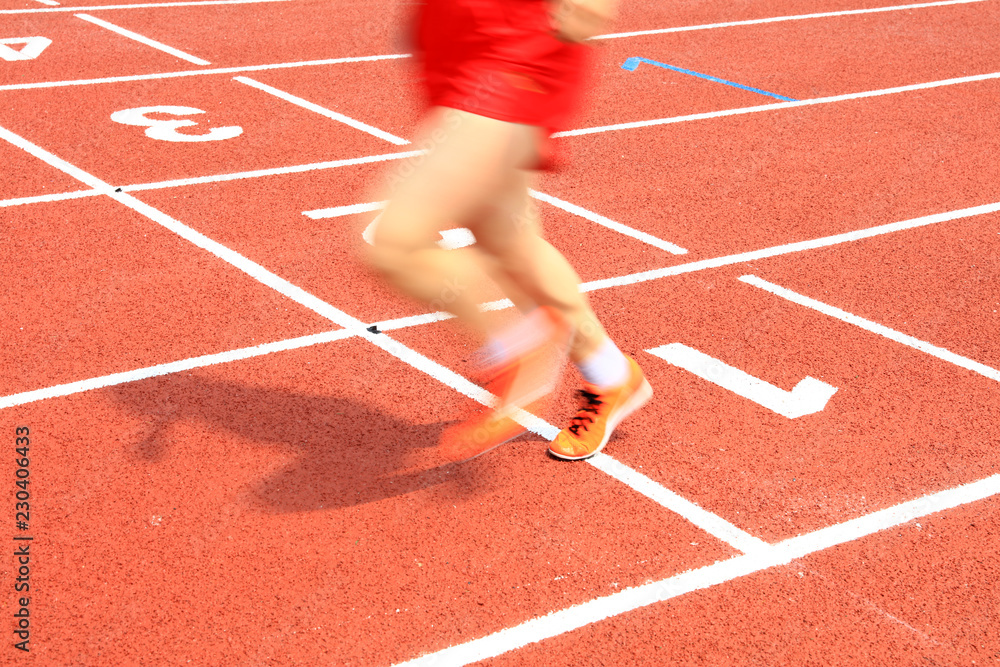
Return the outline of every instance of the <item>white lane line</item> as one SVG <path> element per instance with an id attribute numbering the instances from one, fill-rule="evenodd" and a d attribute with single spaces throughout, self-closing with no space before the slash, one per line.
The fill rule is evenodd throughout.
<path id="1" fill-rule="evenodd" d="M 210 62 L 196 57 L 157 41 L 100 19 L 84 14 L 75 14 L 74 16 L 81 19 L 153 48 L 164 52 L 191 63 L 198 65 L 210 65 Z"/>
<path id="2" fill-rule="evenodd" d="M 670 510 L 687 519 L 701 529 L 742 552 L 749 554 L 762 552 L 772 548 L 768 543 L 745 532 L 729 522 L 695 504 L 635 470 L 604 454 L 600 453 L 586 460 L 595 467 Z"/>
<path id="3" fill-rule="evenodd" d="M 759 260 L 772 257 L 826 247 L 916 228 L 1000 211 L 1000 202 L 986 205 L 976 206 L 868 228 L 811 240 L 782 245 L 749 252 L 697 261 L 613 278 L 596 280 L 581 284 L 580 291 L 587 292 L 656 280 L 662 278 Z M 392 321 L 394 329 L 452 318 L 449 313 L 437 312 Z M 503 299 L 479 305 L 484 312 L 507 309 L 514 305 L 510 300 Z"/>
<path id="4" fill-rule="evenodd" d="M 0 410 L 37 401 L 89 391 L 218 364 L 230 362 L 345 339 L 353 335 L 349 330 L 339 330 L 311 335 L 213 354 L 201 356 L 80 381 L 0 397 Z"/>
<path id="5" fill-rule="evenodd" d="M 501 299 L 494 301 L 481 304 L 478 306 L 482 312 L 487 312 L 503 310 L 514 306 L 513 302 L 508 299 Z"/>
<path id="6" fill-rule="evenodd" d="M 529 193 L 534 198 L 625 235 L 674 254 L 685 254 L 688 250 L 641 231 L 609 219 L 589 210 L 549 195 L 530 189 Z M 384 208 L 387 202 L 382 201 L 334 207 L 308 211 L 304 211 L 302 215 L 315 219 L 333 218 L 378 210 Z"/>
<path id="7" fill-rule="evenodd" d="M 536 642 L 561 635 L 600 621 L 693 592 L 722 584 L 752 574 L 789 563 L 812 554 L 902 525 L 910 521 L 989 498 L 1000 494 L 1000 474 L 985 479 L 903 503 L 893 507 L 777 543 L 766 550 L 733 558 L 571 607 L 563 609 L 487 636 L 400 663 L 395 667 L 456 667 L 498 656 Z"/>
<path id="8" fill-rule="evenodd" d="M 37 2 L 50 6 L 59 6 L 60 3 L 55 1 L 56 0 L 36 0 Z"/>
<path id="9" fill-rule="evenodd" d="M 855 15 L 899 11 L 981 2 L 985 0 L 944 0 L 938 2 L 934 2 L 852 10 L 845 10 L 799 15 L 795 15 L 755 19 L 688 26 L 598 35 L 592 38 L 596 40 L 605 39 L 613 39 L 649 35 L 704 30 L 791 21 Z"/>
<path id="10" fill-rule="evenodd" d="M 550 195 L 533 190 L 529 190 L 530 194 L 534 198 L 618 232 L 673 254 L 687 254 L 687 250 L 681 247 L 607 218 L 589 210 Z"/>
<path id="11" fill-rule="evenodd" d="M 988 498 L 1000 493 L 1000 475 L 994 475 L 984 479 L 934 493 L 850 520 L 782 541 L 773 545 L 774 550 L 780 554 L 783 562 L 789 562 L 815 552 L 858 539 L 936 513 Z"/>
<path id="12" fill-rule="evenodd" d="M 243 76 L 236 76 L 234 80 L 272 95 L 293 104 L 377 137 L 396 145 L 406 145 L 411 144 L 408 140 L 401 138 L 362 122 L 326 108 L 271 86 Z"/>
<path id="13" fill-rule="evenodd" d="M 833 103 L 882 96 L 995 79 L 1000 78 L 1000 72 L 989 73 L 889 88 L 787 102 L 783 102 L 672 117 L 573 130 L 555 133 L 553 137 L 562 137 L 577 136 L 607 132 L 702 120 L 761 112 Z"/>
<path id="14" fill-rule="evenodd" d="M 430 323 L 448 320 L 454 318 L 453 314 L 443 311 L 429 313 L 387 320 L 375 324 L 378 329 L 387 331 L 424 325 Z"/>
<path id="15" fill-rule="evenodd" d="M 332 218 L 379 210 L 385 207 L 386 201 L 363 203 L 352 205 L 347 205 L 314 210 L 304 211 L 303 215 L 315 220 Z"/>
<path id="16" fill-rule="evenodd" d="M 0 208 L 30 204 L 70 200 L 96 196 L 105 194 L 96 190 L 81 190 L 71 192 L 34 196 L 0 200 Z"/>
<path id="17" fill-rule="evenodd" d="M 408 151 L 404 152 L 385 154 L 317 163 L 290 166 L 200 177 L 196 177 L 124 186 L 120 188 L 125 192 L 133 192 L 229 181 L 322 170 L 408 158 L 420 155 L 424 151 Z"/>
<path id="18" fill-rule="evenodd" d="M 327 65 L 360 62 L 370 62 L 409 58 L 409 53 L 358 57 L 350 57 L 260 65 L 209 69 L 111 77 L 21 84 L 0 85 L 0 91 L 20 90 L 113 83 L 143 81 L 207 75 L 230 74 Z"/>
<path id="19" fill-rule="evenodd" d="M 581 291 L 585 292 L 655 280 L 663 277 L 672 276 L 809 250 L 840 244 L 904 230 L 1000 211 L 1000 203 L 992 203 L 913 219 L 830 236 L 743 253 L 692 262 L 613 278 L 596 280 L 581 285 Z"/>
<path id="20" fill-rule="evenodd" d="M 22 9 L 0 10 L 0 15 L 9 14 L 23 14 L 38 13 L 84 11 L 160 8 L 219 5 L 246 4 L 253 4 L 292 1 L 290 0 L 201 0 L 203 1 L 129 4 L 58 7 L 58 9 Z M 56 5 L 60 4 L 51 0 L 37 0 L 43 4 Z"/>
<path id="21" fill-rule="evenodd" d="M 663 269 L 581 284 L 581 291 L 589 292 L 613 287 L 650 281 L 666 277 L 753 261 L 774 256 L 820 248 L 951 220 L 992 212 L 1000 211 L 1000 203 L 997 203 L 904 221 L 813 240 L 773 247 L 756 251 L 673 266 Z M 422 325 L 452 319 L 453 315 L 444 311 L 438 311 L 376 322 L 377 329 L 386 331 Z M 376 210 L 377 202 L 304 212 L 316 214 L 314 219 Z M 480 309 L 485 312 L 503 310 L 514 306 L 508 298 L 480 304 Z M 333 216 L 325 213 L 342 209 Z"/>
<path id="22" fill-rule="evenodd" d="M 588 292 L 651 281 L 673 276 L 759 260 L 772 257 L 826 247 L 953 220 L 961 219 L 1000 211 L 1000 202 L 986 205 L 967 208 L 825 237 L 743 253 L 697 261 L 618 277 L 591 281 L 580 285 L 581 292 Z M 449 319 L 451 315 L 445 312 L 436 312 L 385 322 L 387 328 L 400 328 Z M 502 310 L 514 306 L 508 298 L 479 305 L 484 312 Z"/>
<path id="23" fill-rule="evenodd" d="M 555 138 L 681 122 L 800 106 L 830 103 L 851 99 L 856 99 L 979 81 L 1000 78 L 1000 72 L 934 81 L 893 88 L 853 93 L 844 95 L 787 102 L 676 117 L 573 130 L 553 134 Z M 355 57 L 224 68 L 87 79 L 0 85 L 0 91 L 34 89 L 162 79 L 219 74 L 229 74 L 357 62 L 365 62 L 409 58 L 412 54 L 392 54 L 376 56 Z"/>
<path id="24" fill-rule="evenodd" d="M 109 184 L 47 151 L 5 128 L 0 127 L 0 137 L 46 163 L 66 173 L 89 186 L 168 229 L 196 246 L 205 250 L 296 302 L 345 328 L 366 333 L 362 323 L 248 259 L 153 207 L 124 192 L 116 190 Z"/>
<path id="25" fill-rule="evenodd" d="M 738 280 L 765 290 L 775 295 L 842 321 L 910 347 L 993 380 L 1000 382 L 1000 371 L 942 348 L 879 324 L 852 314 L 835 307 L 802 295 L 752 275 L 745 275 Z"/>

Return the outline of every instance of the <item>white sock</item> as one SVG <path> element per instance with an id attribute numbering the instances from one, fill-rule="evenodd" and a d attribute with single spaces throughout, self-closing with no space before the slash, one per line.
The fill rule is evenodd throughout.
<path id="1" fill-rule="evenodd" d="M 479 351 L 477 356 L 480 364 L 487 366 L 492 366 L 504 363 L 542 344 L 547 340 L 550 333 L 550 326 L 544 315 L 536 308 L 530 312 L 522 319 L 498 333 L 489 337 L 485 344 Z"/>
<path id="2" fill-rule="evenodd" d="M 610 338 L 606 338 L 596 351 L 586 358 L 576 364 L 585 381 L 602 389 L 608 389 L 620 386 L 628 380 L 629 368 L 627 358 Z"/>

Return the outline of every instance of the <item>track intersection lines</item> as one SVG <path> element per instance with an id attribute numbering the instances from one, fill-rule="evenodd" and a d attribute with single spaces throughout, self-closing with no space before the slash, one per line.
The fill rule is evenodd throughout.
<path id="1" fill-rule="evenodd" d="M 6 0 L 0 17 L 0 157 L 8 167 L 0 184 L 2 318 L 0 422 L 13 450 L 15 426 L 31 427 L 32 634 L 30 655 L 5 645 L 5 657 L 36 664 L 972 664 L 1000 662 L 998 463 L 1000 175 L 997 171 L 1000 8 L 995 0 L 898 4 L 889 2 L 625 3 L 615 34 L 596 39 L 599 74 L 591 109 L 560 141 L 569 167 L 540 179 L 535 194 L 549 240 L 570 258 L 614 338 L 644 366 L 657 394 L 590 463 L 564 465 L 545 458 L 543 445 L 573 408 L 574 371 L 566 373 L 549 414 L 527 416 L 532 433 L 465 466 L 440 466 L 433 446 L 443 426 L 489 396 L 469 380 L 471 341 L 447 319 L 393 295 L 356 259 L 375 207 L 370 189 L 388 167 L 421 149 L 407 142 L 419 117 L 409 60 L 399 38 L 406 8 L 393 3 L 250 2 L 119 3 Z M 802 405 L 805 380 L 831 389 L 790 419 L 776 405 Z M 4 611 L 14 615 L 13 559 L 1 560 Z M 481 297 L 498 319 L 512 313 L 485 285 Z M 647 64 L 622 69 L 635 56 L 715 78 L 711 80 Z M 675 355 L 680 345 L 710 362 L 685 368 Z M 792 98 L 783 103 L 718 79 Z"/>

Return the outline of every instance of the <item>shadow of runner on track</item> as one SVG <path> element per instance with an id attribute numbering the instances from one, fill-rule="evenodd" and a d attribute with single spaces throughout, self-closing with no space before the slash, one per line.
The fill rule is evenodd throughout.
<path id="1" fill-rule="evenodd" d="M 301 512 L 366 504 L 447 483 L 446 496 L 468 497 L 489 486 L 492 467 L 478 460 L 462 465 L 443 465 L 436 457 L 436 443 L 445 424 L 413 424 L 385 414 L 352 398 L 304 394 L 189 375 L 171 375 L 113 387 L 106 390 L 123 408 L 139 416 L 149 425 L 130 447 L 138 459 L 154 464 L 169 455 L 174 423 L 202 423 L 210 433 L 222 431 L 263 446 L 298 453 L 298 457 L 242 493 L 246 501 L 267 513 Z"/>

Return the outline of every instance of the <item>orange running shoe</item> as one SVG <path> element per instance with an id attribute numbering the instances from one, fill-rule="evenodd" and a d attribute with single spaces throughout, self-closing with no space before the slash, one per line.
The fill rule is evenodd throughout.
<path id="1" fill-rule="evenodd" d="M 585 401 L 567 428 L 563 429 L 550 444 L 549 452 L 560 459 L 575 460 L 589 458 L 603 449 L 618 424 L 641 407 L 652 397 L 653 391 L 638 365 L 631 357 L 627 357 L 629 364 L 629 379 L 617 389 L 603 390 L 587 383 L 580 394 Z"/>
<path id="2" fill-rule="evenodd" d="M 439 442 L 439 452 L 447 461 L 460 462 L 472 459 L 524 433 L 528 429 L 515 419 L 522 410 L 537 414 L 545 408 L 547 397 L 554 388 L 559 369 L 564 362 L 571 329 L 557 310 L 543 306 L 539 315 L 544 331 L 528 349 L 518 351 L 513 359 L 482 371 L 489 378 L 484 387 L 499 400 L 496 408 L 480 407 L 462 422 L 445 429 Z"/>
<path id="3" fill-rule="evenodd" d="M 460 423 L 447 428 L 442 434 L 439 443 L 439 452 L 445 460 L 455 463 L 471 460 L 519 436 L 528 429 L 506 414 L 487 407 L 481 407 L 477 412 Z"/>

